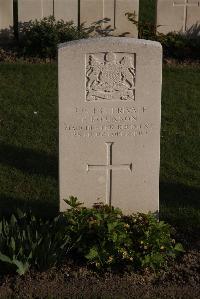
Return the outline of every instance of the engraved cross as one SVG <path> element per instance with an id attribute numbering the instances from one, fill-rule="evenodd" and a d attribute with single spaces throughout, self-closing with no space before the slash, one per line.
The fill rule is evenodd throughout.
<path id="1" fill-rule="evenodd" d="M 186 32 L 187 28 L 187 11 L 188 7 L 198 7 L 200 6 L 200 2 L 199 0 L 195 0 L 197 1 L 193 3 L 188 3 L 188 0 L 183 0 L 183 2 L 181 3 L 177 3 L 177 1 L 173 1 L 173 6 L 175 7 L 177 6 L 184 7 L 184 11 L 183 24 L 183 32 Z"/>
<path id="2" fill-rule="evenodd" d="M 112 194 L 112 171 L 121 170 L 127 170 L 132 171 L 132 163 L 130 164 L 123 164 L 113 165 L 112 160 L 112 148 L 113 142 L 106 142 L 107 154 L 107 164 L 105 165 L 91 165 L 87 164 L 87 171 L 92 171 L 90 170 L 97 171 L 106 171 L 106 204 L 111 206 Z"/>

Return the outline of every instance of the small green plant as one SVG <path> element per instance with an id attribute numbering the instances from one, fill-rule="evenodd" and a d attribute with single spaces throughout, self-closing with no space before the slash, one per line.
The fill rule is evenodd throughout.
<path id="1" fill-rule="evenodd" d="M 130 216 L 126 216 L 122 214 L 121 210 L 101 204 L 97 204 L 91 209 L 82 207 L 76 198 L 72 197 L 66 201 L 71 208 L 65 214 L 67 221 L 68 232 L 72 240 L 76 241 L 75 247 L 73 248 L 74 254 L 86 259 L 88 263 L 93 265 L 97 268 L 110 268 L 118 266 L 128 266 L 134 269 L 150 268 L 157 270 L 166 265 L 169 260 L 175 258 L 179 252 L 183 251 L 181 244 L 175 244 L 175 241 L 171 238 L 170 231 L 170 226 L 162 221 L 158 221 L 156 217 L 151 214 L 134 214 Z"/>
<path id="2" fill-rule="evenodd" d="M 181 60 L 188 59 L 200 59 L 200 50 L 199 52 L 200 46 L 200 37 L 194 37 L 185 35 L 178 33 L 172 32 L 165 35 L 163 34 L 157 33 L 156 40 L 160 42 L 162 44 L 163 48 L 164 56 L 166 57 L 170 57 Z"/>
<path id="3" fill-rule="evenodd" d="M 0 223 L 0 261 L 7 264 L 12 268 L 16 268 L 16 272 L 20 275 L 23 275 L 28 270 L 30 265 L 30 261 L 32 258 L 33 251 L 30 245 L 30 230 L 27 226 L 26 230 L 20 229 L 17 223 L 17 218 L 13 215 L 12 215 L 9 222 L 4 218 Z M 20 219 L 22 218 L 19 210 L 18 215 Z"/>
<path id="4" fill-rule="evenodd" d="M 23 275 L 32 267 L 42 271 L 59 264 L 69 256 L 75 260 L 80 259 L 81 263 L 88 265 L 92 265 L 95 269 L 119 269 L 123 268 L 133 270 L 139 270 L 149 268 L 158 271 L 161 267 L 165 267 L 170 259 L 176 258 L 177 254 L 184 251 L 182 245 L 176 242 L 171 237 L 170 230 L 170 226 L 162 221 L 158 221 L 156 217 L 151 214 L 134 214 L 129 216 L 123 215 L 120 209 L 108 206 L 101 203 L 95 204 L 93 208 L 85 208 L 75 197 L 71 197 L 66 201 L 70 208 L 64 213 L 51 220 L 42 220 L 35 217 L 30 213 L 24 213 L 19 210 L 8 219 L 3 218 L 0 222 L 0 258 L 1 268 L 11 271 L 16 271 L 19 275 Z"/>
<path id="5" fill-rule="evenodd" d="M 57 44 L 61 43 L 82 38 L 88 37 L 87 30 L 84 30 L 83 26 L 77 27 L 71 22 L 65 22 L 62 20 L 56 21 L 54 17 L 52 16 L 39 20 L 31 21 L 21 25 L 20 32 L 20 46 L 22 54 L 26 56 L 32 56 L 40 58 L 50 59 L 54 59 L 57 55 Z"/>
<path id="6" fill-rule="evenodd" d="M 14 270 L 21 275 L 25 274 L 32 265 L 39 270 L 43 270 L 58 264 L 67 253 L 71 245 L 69 238 L 64 232 L 66 225 L 62 222 L 65 220 L 61 217 L 57 217 L 51 221 L 42 221 L 41 219 L 37 219 L 30 213 L 24 213 L 19 210 L 8 219 L 3 218 L 0 223 L 0 259 L 3 267 L 10 271 Z"/>
<path id="7" fill-rule="evenodd" d="M 162 25 L 156 25 L 151 22 L 139 21 L 136 20 L 136 15 L 133 13 L 125 13 L 129 21 L 138 28 L 138 38 L 157 41 L 161 43 L 163 47 L 164 58 L 172 58 L 181 60 L 190 59 L 200 59 L 200 37 L 198 36 L 180 34 L 182 33 L 171 32 L 165 35 L 158 32 L 158 28 Z"/>

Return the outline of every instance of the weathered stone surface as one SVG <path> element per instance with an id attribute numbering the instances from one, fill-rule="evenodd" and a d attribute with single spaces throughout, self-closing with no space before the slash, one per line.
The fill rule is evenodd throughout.
<path id="1" fill-rule="evenodd" d="M 197 35 L 200 35 L 200 0 L 157 0 L 157 25 L 159 25 L 158 30 L 161 34 L 162 33 L 166 34 L 170 32 L 180 32 Z"/>
<path id="2" fill-rule="evenodd" d="M 61 19 L 65 21 L 73 21 L 75 25 L 78 25 L 78 1 L 70 0 L 56 0 L 54 3 L 54 15 L 57 20 L 61 20 Z"/>
<path id="3" fill-rule="evenodd" d="M 102 202 L 119 207 L 126 213 L 137 211 L 157 211 L 159 207 L 159 173 L 160 139 L 161 93 L 162 51 L 160 43 L 130 38 L 116 38 L 96 38 L 72 42 L 60 45 L 59 50 L 59 140 L 60 186 L 60 210 L 64 211 L 68 206 L 63 200 L 71 195 L 76 196 L 88 206 L 96 202 Z"/>
<path id="4" fill-rule="evenodd" d="M 84 23 L 85 26 L 88 27 L 92 25 L 93 23 L 104 19 L 104 1 L 102 0 L 97 0 L 93 1 L 89 0 L 82 0 L 80 3 L 80 23 Z"/>
<path id="5" fill-rule="evenodd" d="M 40 19 L 53 15 L 53 1 L 51 0 L 18 0 L 18 18 L 19 22 L 27 22 L 31 20 Z"/>
<path id="6" fill-rule="evenodd" d="M 12 30 L 13 22 L 13 1 L 11 0 L 0 0 L 0 39 L 9 36 Z"/>
<path id="7" fill-rule="evenodd" d="M 130 32 L 129 37 L 138 37 L 138 31 L 136 26 L 131 23 L 125 15 L 127 12 L 130 13 L 135 13 L 135 20 L 138 21 L 139 17 L 139 0 L 125 0 L 127 1 L 122 0 L 118 0 L 117 2 L 116 0 L 116 15 L 115 20 L 116 18 L 116 24 L 115 26 L 116 30 L 114 31 L 114 35 L 118 35 L 122 34 L 126 32 Z"/>
<path id="8" fill-rule="evenodd" d="M 136 20 L 138 20 L 139 10 L 139 0 L 81 0 L 80 5 L 80 22 L 85 24 L 86 28 L 90 26 L 94 23 L 98 21 L 108 19 L 108 21 L 102 26 L 102 30 L 108 26 L 114 30 L 112 35 L 120 35 L 124 33 L 128 33 L 128 36 L 133 37 L 137 37 L 138 34 L 137 27 L 132 24 L 127 18 L 126 13 L 134 13 L 135 11 L 136 16 Z"/>

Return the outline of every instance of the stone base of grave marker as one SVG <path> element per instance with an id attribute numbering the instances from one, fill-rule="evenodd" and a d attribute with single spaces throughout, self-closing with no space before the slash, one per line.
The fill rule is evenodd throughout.
<path id="1" fill-rule="evenodd" d="M 159 176 L 160 142 L 161 96 L 162 52 L 161 44 L 155 42 L 130 38 L 92 38 L 92 39 L 70 42 L 59 46 L 59 152 L 60 194 L 60 211 L 67 210 L 67 205 L 64 200 L 71 195 L 76 197 L 88 207 L 96 203 L 101 202 L 121 208 L 126 213 L 139 212 L 157 212 L 159 208 Z"/>

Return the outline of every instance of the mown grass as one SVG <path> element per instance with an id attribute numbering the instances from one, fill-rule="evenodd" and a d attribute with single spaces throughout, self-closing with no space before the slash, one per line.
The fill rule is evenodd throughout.
<path id="1" fill-rule="evenodd" d="M 42 207 L 48 213 L 57 206 L 58 194 L 58 179 L 57 160 L 58 152 L 57 148 L 58 140 L 58 128 L 57 124 L 58 120 L 57 109 L 57 75 L 56 66 L 52 65 L 22 65 L 18 64 L 12 65 L 0 64 L 0 137 L 1 135 L 0 144 L 0 187 L 0 207 L 10 209 L 10 205 L 20 206 L 26 204 L 33 206 L 38 210 L 38 205 Z"/>
<path id="2" fill-rule="evenodd" d="M 199 125 L 200 113 L 199 98 L 200 100 L 200 90 L 199 86 L 200 78 L 200 68 L 184 67 L 165 67 L 164 72 L 162 106 L 161 161 L 161 183 L 160 187 L 161 203 L 161 213 L 165 219 L 178 224 L 187 226 L 192 228 L 200 225 L 200 190 L 199 186 L 200 174 L 200 129 Z"/>
<path id="3" fill-rule="evenodd" d="M 33 210 L 46 215 L 50 215 L 58 209 L 58 146 L 57 71 L 57 65 L 43 65 L 1 64 L 0 69 L 0 210 L 10 210 L 14 207 L 31 206 Z M 199 84 L 200 80 L 200 68 L 196 67 L 165 66 L 163 76 L 162 117 L 161 150 L 160 199 L 161 217 L 173 224 L 179 225 L 183 228 L 200 228 L 200 198 L 199 191 L 200 167 L 199 163 L 200 159 L 199 151 L 200 145 L 200 130 L 199 126 L 200 112 L 199 106 L 200 92 Z"/>

